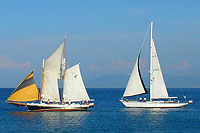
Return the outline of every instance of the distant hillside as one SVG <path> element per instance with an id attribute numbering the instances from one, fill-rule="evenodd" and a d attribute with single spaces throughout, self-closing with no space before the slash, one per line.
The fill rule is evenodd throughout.
<path id="1" fill-rule="evenodd" d="M 165 75 L 165 80 L 167 87 L 174 88 L 200 88 L 200 77 L 196 77 L 184 76 L 173 76 Z"/>
<path id="2" fill-rule="evenodd" d="M 125 88 L 128 81 L 129 77 L 128 75 L 107 75 L 91 80 L 85 81 L 85 84 L 87 88 Z M 200 88 L 200 77 L 196 77 L 182 76 L 174 76 L 164 75 L 165 80 L 167 88 Z M 149 87 L 149 78 L 145 77 L 144 80 L 144 84 L 145 82 L 146 87 Z"/>

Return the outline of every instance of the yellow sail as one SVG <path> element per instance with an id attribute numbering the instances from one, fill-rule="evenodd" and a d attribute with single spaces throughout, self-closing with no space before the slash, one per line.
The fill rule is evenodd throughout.
<path id="1" fill-rule="evenodd" d="M 34 80 L 33 75 L 33 71 L 31 71 L 29 75 L 20 83 L 10 96 L 7 100 L 8 101 L 23 102 L 34 101 L 39 100 L 40 96 L 40 94 Z"/>

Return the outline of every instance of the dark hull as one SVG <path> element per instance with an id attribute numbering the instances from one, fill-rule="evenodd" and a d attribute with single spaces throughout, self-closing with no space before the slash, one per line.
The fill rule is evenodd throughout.
<path id="1" fill-rule="evenodd" d="M 61 108 L 57 107 L 59 108 L 51 107 L 45 107 L 31 106 L 27 106 L 29 112 L 30 111 L 38 112 L 49 111 L 57 111 L 61 112 L 70 111 L 84 111 L 88 109 L 86 108 L 79 108 L 67 109 Z"/>
<path id="2" fill-rule="evenodd" d="M 40 112 L 47 111 L 57 111 L 61 112 L 70 111 L 86 111 L 88 107 L 89 108 L 94 106 L 93 104 L 91 105 L 58 105 L 52 104 L 54 105 L 48 104 L 27 104 L 28 111 Z"/>

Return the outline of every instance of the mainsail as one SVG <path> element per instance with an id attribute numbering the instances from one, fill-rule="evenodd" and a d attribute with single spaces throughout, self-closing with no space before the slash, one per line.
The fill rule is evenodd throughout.
<path id="1" fill-rule="evenodd" d="M 64 66 L 65 61 L 64 56 L 64 50 L 65 40 L 54 52 L 44 63 L 43 77 L 42 84 L 41 93 L 42 101 L 59 102 L 60 102 L 60 98 L 58 86 L 58 82 L 57 80 L 62 78 L 63 77 L 63 73 L 65 69 L 65 64 Z"/>
<path id="2" fill-rule="evenodd" d="M 150 54 L 151 52 L 150 56 L 151 60 L 149 61 L 151 62 L 150 65 L 150 91 L 151 89 L 150 98 L 152 99 L 156 99 L 169 98 L 166 86 L 164 80 L 161 69 L 159 61 L 157 54 L 155 45 L 153 40 L 152 33 L 152 28 L 153 24 L 151 21 L 151 43 L 150 50 L 151 48 Z"/>
<path id="3" fill-rule="evenodd" d="M 78 64 L 70 68 L 68 68 L 65 72 L 65 78 L 64 82 L 63 97 L 63 102 L 76 101 L 89 101 L 90 99 L 88 95 L 82 79 L 80 71 L 79 64 Z"/>
<path id="4" fill-rule="evenodd" d="M 34 80 L 33 75 L 33 71 L 31 71 L 29 75 L 20 83 L 10 96 L 7 100 L 7 101 L 22 102 L 26 102 L 39 100 L 40 96 L 38 95 L 40 95 Z"/>
<path id="5" fill-rule="evenodd" d="M 130 77 L 128 82 L 127 86 L 123 95 L 123 97 L 133 96 L 141 94 L 143 94 L 147 93 L 146 89 L 143 82 L 140 72 L 139 66 L 140 52 L 138 56 L 135 64 Z"/>

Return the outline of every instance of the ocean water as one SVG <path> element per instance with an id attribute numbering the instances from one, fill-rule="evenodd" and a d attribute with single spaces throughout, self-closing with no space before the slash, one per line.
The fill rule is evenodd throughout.
<path id="1" fill-rule="evenodd" d="M 25 107 L 18 107 L 8 104 L 4 102 L 14 89 L 8 89 L 1 88 L 0 91 L 0 132 L 50 132 L 87 133 L 100 133 L 104 132 L 119 133 L 146 132 L 192 132 L 196 133 L 200 132 L 200 88 L 186 89 L 178 89 L 174 88 L 168 89 L 170 96 L 181 96 L 186 95 L 188 99 L 192 99 L 194 103 L 189 105 L 182 108 L 170 109 L 148 109 L 126 108 L 119 102 L 124 90 L 123 88 L 107 88 L 99 89 L 91 88 L 87 89 L 90 97 L 95 99 L 95 106 L 87 111 L 79 112 L 27 112 Z"/>

